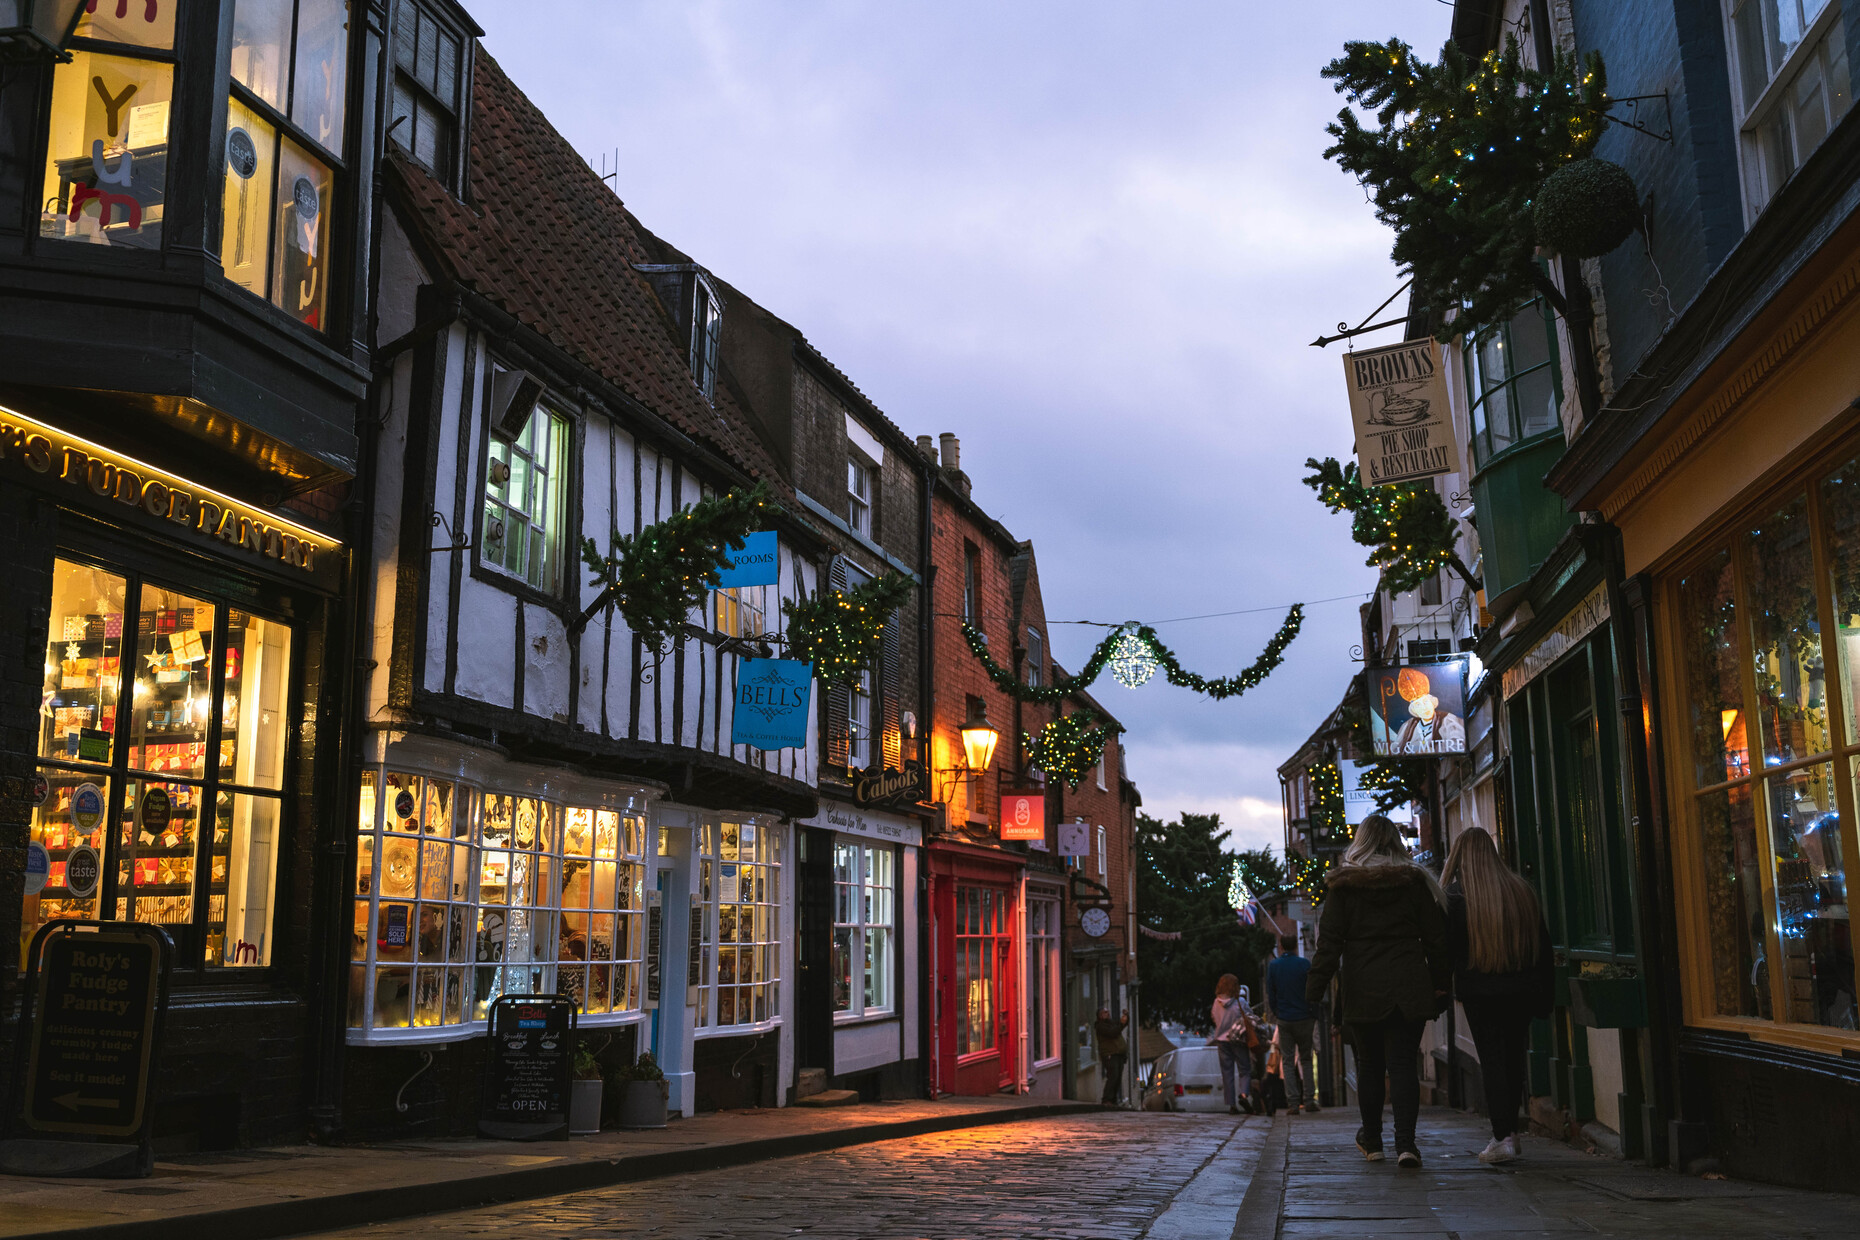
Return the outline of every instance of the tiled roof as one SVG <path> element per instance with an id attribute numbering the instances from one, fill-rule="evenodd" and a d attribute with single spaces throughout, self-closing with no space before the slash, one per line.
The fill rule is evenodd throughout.
<path id="1" fill-rule="evenodd" d="M 683 345 L 664 306 L 635 264 L 652 262 L 624 205 L 480 46 L 474 68 L 468 194 L 463 204 L 421 167 L 397 153 L 389 161 L 423 237 L 457 282 L 487 299 L 687 435 L 709 444 L 745 472 L 788 491 L 767 451 L 721 384 L 712 405 L 693 382 Z"/>

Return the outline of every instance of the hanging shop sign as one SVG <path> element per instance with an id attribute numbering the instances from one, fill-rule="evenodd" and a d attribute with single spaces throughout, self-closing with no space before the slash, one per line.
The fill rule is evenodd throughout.
<path id="1" fill-rule="evenodd" d="M 1605 585 L 1597 585 L 1557 626 L 1502 674 L 1502 695 L 1507 701 L 1610 618 L 1611 610 Z"/>
<path id="2" fill-rule="evenodd" d="M 805 748 L 808 742 L 810 721 L 809 702 L 813 677 L 812 665 L 790 659 L 743 659 L 739 666 L 731 730 L 732 744 L 746 744 L 760 749 Z"/>
<path id="3" fill-rule="evenodd" d="M 1359 472 L 1365 486 L 1413 481 L 1459 471 L 1459 452 L 1452 425 L 1445 373 L 1439 344 L 1431 339 L 1404 342 L 1378 349 L 1344 354 L 1343 361 L 1355 434 Z"/>
<path id="4" fill-rule="evenodd" d="M 1433 663 L 1370 668 L 1365 674 L 1367 694 L 1370 705 L 1371 739 L 1377 756 L 1464 754 L 1466 750 L 1466 723 L 1465 700 L 1466 659 L 1459 658 Z"/>
<path id="5" fill-rule="evenodd" d="M 571 1065 L 575 1011 L 573 1001 L 560 995 L 504 995 L 493 1001 L 489 1015 L 483 1105 L 478 1126 L 481 1135 L 514 1140 L 567 1139 Z"/>
<path id="6" fill-rule="evenodd" d="M 730 562 L 730 567 L 719 571 L 719 585 L 724 588 L 752 587 L 778 584 L 779 575 L 777 534 L 774 530 L 747 534 L 741 550 L 724 547 L 723 554 Z"/>
<path id="7" fill-rule="evenodd" d="M 20 1024 L 23 1049 L 23 1133 L 0 1146 L 0 1170 L 26 1174 L 25 1167 L 63 1167 L 61 1174 L 141 1177 L 151 1170 L 149 1086 L 168 994 L 173 944 L 162 927 L 141 923 L 110 923 L 59 920 L 42 927 L 28 948 L 27 1009 Z M 79 1143 L 65 1139 L 68 1135 L 110 1139 L 107 1143 Z"/>
<path id="8" fill-rule="evenodd" d="M 922 825 L 904 816 L 871 811 L 861 807 L 823 798 L 821 812 L 813 818 L 796 820 L 796 825 L 830 830 L 843 834 L 916 847 L 922 843 Z"/>
<path id="9" fill-rule="evenodd" d="M 295 522 L 5 408 L 0 408 L 0 470 L 16 477 L 64 483 L 68 498 L 121 520 L 211 545 L 219 553 L 243 557 L 330 589 L 339 582 L 338 543 Z"/>
<path id="10" fill-rule="evenodd" d="M 1031 840 L 1044 838 L 1046 825 L 1043 791 L 1004 792 L 1001 797 L 1000 838 L 1004 840 Z"/>
<path id="11" fill-rule="evenodd" d="M 1058 850 L 1061 856 L 1076 857 L 1089 856 L 1091 849 L 1092 825 L 1082 820 L 1060 823 L 1058 829 Z"/>
<path id="12" fill-rule="evenodd" d="M 856 776 L 853 782 L 854 801 L 863 806 L 900 806 L 929 801 L 929 782 L 926 770 L 918 763 L 906 762 L 902 770 L 889 768 L 882 771 L 869 771 Z"/>

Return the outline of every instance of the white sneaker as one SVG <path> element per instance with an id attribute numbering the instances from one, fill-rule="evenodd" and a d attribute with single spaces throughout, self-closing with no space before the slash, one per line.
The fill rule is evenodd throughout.
<path id="1" fill-rule="evenodd" d="M 1520 1157 L 1517 1147 L 1517 1139 L 1515 1135 L 1504 1139 L 1493 1139 L 1477 1157 L 1479 1162 L 1489 1165 L 1508 1163 Z"/>
<path id="2" fill-rule="evenodd" d="M 1518 1135 L 1514 1134 L 1506 1138 L 1505 1143 L 1509 1156 L 1509 1160 L 1517 1160 L 1522 1157 L 1521 1142 Z"/>

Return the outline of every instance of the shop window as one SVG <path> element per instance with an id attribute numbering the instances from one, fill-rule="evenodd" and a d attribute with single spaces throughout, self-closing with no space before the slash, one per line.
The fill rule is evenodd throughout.
<path id="1" fill-rule="evenodd" d="M 834 854 L 835 918 L 832 963 L 835 1011 L 855 1017 L 890 1011 L 893 1005 L 894 976 L 892 947 L 895 918 L 895 853 L 891 847 L 842 839 L 836 841 Z"/>
<path id="2" fill-rule="evenodd" d="M 758 637 L 766 633 L 766 586 L 723 587 L 713 591 L 714 620 L 716 632 L 728 637 Z"/>
<path id="3" fill-rule="evenodd" d="M 1752 216 L 1760 211 L 1852 107 L 1851 76 L 1840 4 L 1822 0 L 1726 0 L 1737 91 L 1747 205 Z"/>
<path id="4" fill-rule="evenodd" d="M 872 538 L 871 501 L 871 468 L 856 457 L 852 457 L 848 464 L 848 524 L 853 533 L 868 539 Z"/>
<path id="5" fill-rule="evenodd" d="M 605 809 L 571 808 L 565 811 L 561 924 L 558 939 L 558 992 L 573 998 L 582 1012 L 591 1015 L 637 1011 L 639 1007 L 644 955 L 644 819 Z"/>
<path id="6" fill-rule="evenodd" d="M 48 800 L 34 812 L 31 838 L 46 847 L 52 864 L 47 886 L 24 902 L 21 943 L 47 921 L 63 917 L 163 923 L 175 938 L 181 965 L 264 966 L 272 961 L 276 869 L 284 822 L 283 798 L 291 686 L 292 634 L 287 627 L 215 600 L 166 588 L 131 573 L 61 558 L 55 562 L 38 744 L 39 772 L 48 782 Z"/>
<path id="7" fill-rule="evenodd" d="M 1028 971 L 1030 1032 L 1032 1040 L 1031 1053 L 1036 1066 L 1058 1060 L 1061 1054 L 1060 1025 L 1060 981 L 1059 944 L 1060 904 L 1058 900 L 1030 897 L 1028 904 Z"/>
<path id="8" fill-rule="evenodd" d="M 1527 303 L 1507 322 L 1475 332 L 1464 351 L 1475 468 L 1481 468 L 1507 449 L 1559 429 L 1560 380 L 1556 360 L 1554 322 L 1551 311 L 1541 298 Z"/>
<path id="9" fill-rule="evenodd" d="M 445 183 L 456 188 L 463 86 L 468 68 L 462 58 L 468 45 L 462 37 L 413 0 L 398 0 L 394 15 L 394 67 L 389 135 L 394 142 Z"/>
<path id="10" fill-rule="evenodd" d="M 546 408 L 538 405 L 520 433 L 511 438 L 493 435 L 489 441 L 480 560 L 548 595 L 559 591 L 565 550 L 567 477 L 569 462 L 569 421 Z"/>
<path id="11" fill-rule="evenodd" d="M 699 890 L 704 907 L 697 1023 L 700 1028 L 723 1032 L 762 1025 L 780 1019 L 781 941 L 781 833 L 752 820 L 743 822 L 708 820 L 699 827 Z"/>
<path id="12" fill-rule="evenodd" d="M 1849 932 L 1842 817 L 1853 812 L 1856 777 L 1860 777 L 1860 735 L 1855 728 L 1856 643 L 1860 641 L 1860 460 L 1850 461 L 1806 491 L 1798 490 L 1749 513 L 1735 537 L 1711 549 L 1674 583 L 1675 627 L 1685 698 L 1682 737 L 1695 787 L 1692 809 L 1702 883 L 1699 900 L 1706 937 L 1696 974 L 1707 986 L 1691 1000 L 1707 1014 L 1849 1030 L 1856 1028 L 1855 963 Z M 1828 677 L 1830 639 L 1839 675 Z"/>
<path id="13" fill-rule="evenodd" d="M 127 7 L 119 18 L 113 5 L 98 5 L 78 22 L 70 46 L 71 60 L 55 68 L 39 228 L 41 238 L 63 242 L 153 251 L 161 248 L 175 65 L 173 50 L 176 0 L 150 0 Z"/>
<path id="14" fill-rule="evenodd" d="M 959 885 L 956 890 L 956 1002 L 957 1050 L 959 1055 L 997 1051 L 1012 1053 L 1010 987 L 1012 935 L 1008 892 L 998 888 Z"/>
<path id="15" fill-rule="evenodd" d="M 330 233 L 343 151 L 349 10 L 346 0 L 242 0 L 235 6 L 230 69 L 232 84 L 225 139 L 221 264 L 227 278 L 317 331 L 326 331 L 331 265 Z"/>

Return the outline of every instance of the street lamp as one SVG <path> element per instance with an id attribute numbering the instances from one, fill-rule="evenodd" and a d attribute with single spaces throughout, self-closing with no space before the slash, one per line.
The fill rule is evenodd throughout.
<path id="1" fill-rule="evenodd" d="M 61 50 L 74 29 L 87 0 L 0 0 L 0 60 L 31 60 L 44 58 L 48 53 L 52 59 L 68 59 Z"/>
<path id="2" fill-rule="evenodd" d="M 977 774 L 984 772 L 991 763 L 1000 735 L 987 719 L 985 705 L 977 699 L 960 731 L 967 767 L 970 772 Z"/>

